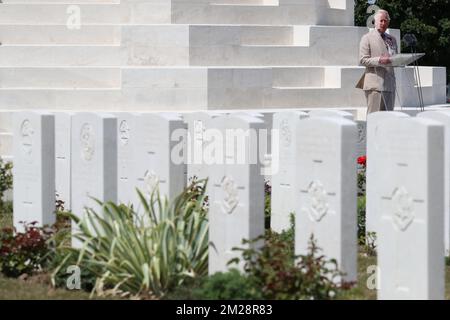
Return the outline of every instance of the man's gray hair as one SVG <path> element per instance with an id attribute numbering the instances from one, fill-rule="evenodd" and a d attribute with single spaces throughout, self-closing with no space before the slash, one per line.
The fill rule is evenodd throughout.
<path id="1" fill-rule="evenodd" d="M 378 10 L 375 14 L 374 18 L 375 18 L 376 21 L 381 14 L 385 14 L 389 22 L 391 20 L 390 17 L 389 12 L 385 10 L 382 9 Z"/>

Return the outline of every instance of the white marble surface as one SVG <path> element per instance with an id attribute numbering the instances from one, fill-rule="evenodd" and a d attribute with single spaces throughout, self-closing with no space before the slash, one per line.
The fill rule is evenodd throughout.
<path id="1" fill-rule="evenodd" d="M 356 190 L 356 154 L 357 126 L 353 121 L 339 117 L 311 117 L 300 121 L 296 133 L 296 146 L 295 150 L 297 166 L 295 184 L 296 215 L 295 250 L 296 254 L 307 254 L 311 235 L 316 241 L 316 245 L 323 250 L 319 253 L 324 255 L 329 259 L 336 259 L 339 268 L 345 275 L 334 280 L 353 281 L 357 280 L 357 233 Z"/>
<path id="2" fill-rule="evenodd" d="M 108 201 L 117 202 L 117 119 L 113 115 L 105 113 L 94 113 L 80 112 L 72 116 L 72 186 L 72 212 L 80 218 L 84 218 L 86 208 L 90 208 L 101 215 L 101 207 L 92 199 L 96 199 L 104 202 Z M 78 247 L 82 244 L 72 236 L 72 245 Z M 77 225 L 72 224 L 72 235 L 78 231 Z"/>
<path id="3" fill-rule="evenodd" d="M 295 151 L 296 141 L 296 131 L 301 119 L 308 117 L 307 113 L 299 111 L 286 111 L 273 114 L 273 130 L 278 130 L 278 135 L 272 137 L 272 141 L 273 151 L 278 150 L 277 154 L 272 153 L 272 163 L 274 168 L 276 162 L 277 168 L 271 178 L 271 229 L 278 232 L 289 229 L 291 225 L 290 217 L 291 213 L 295 216 L 296 206 L 296 195 L 294 187 L 296 178 L 297 160 Z"/>
<path id="4" fill-rule="evenodd" d="M 15 113 L 13 119 L 14 144 L 13 149 L 14 162 L 13 171 L 13 212 L 14 227 L 19 231 L 23 231 L 23 226 L 21 222 L 31 223 L 36 221 L 38 226 L 51 225 L 55 222 L 55 126 L 54 115 L 43 112 L 29 112 L 25 111 Z"/>
<path id="5" fill-rule="evenodd" d="M 215 159 L 221 160 L 222 164 L 217 161 L 211 166 L 209 206 L 209 236 L 210 240 L 209 257 L 209 274 L 228 270 L 227 262 L 241 254 L 231 249 L 234 247 L 244 247 L 242 239 L 254 239 L 264 234 L 264 179 L 261 173 L 261 165 L 257 157 L 252 159 L 251 153 L 255 156 L 254 151 L 259 149 L 257 135 L 248 134 L 243 140 L 239 139 L 228 138 L 225 130 L 259 130 L 264 128 L 263 120 L 243 115 L 224 115 L 213 119 L 210 127 L 217 130 L 218 137 L 222 139 L 223 144 L 215 147 Z M 260 241 L 251 245 L 256 248 L 262 245 Z M 238 141 L 244 141 L 242 150 L 238 145 Z M 239 265 L 230 267 L 237 267 L 242 270 L 243 266 L 242 261 Z M 244 153 L 235 153 L 240 149 Z M 243 161 L 238 160 L 243 156 Z M 228 131 L 231 137 L 233 133 Z"/>
<path id="6" fill-rule="evenodd" d="M 382 186 L 378 195 L 371 195 L 379 211 L 379 220 L 377 256 L 379 271 L 378 277 L 379 283 L 378 299 L 443 299 L 445 290 L 444 255 L 444 142 L 444 126 L 436 121 L 423 118 L 402 118 L 393 116 L 377 125 L 373 139 L 369 141 L 369 146 L 374 145 L 376 155 L 372 154 L 373 161 L 378 161 L 377 174 L 372 182 Z"/>

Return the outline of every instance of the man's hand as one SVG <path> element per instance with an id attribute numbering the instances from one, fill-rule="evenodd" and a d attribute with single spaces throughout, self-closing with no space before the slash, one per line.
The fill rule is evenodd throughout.
<path id="1" fill-rule="evenodd" d="M 390 55 L 389 54 L 385 54 L 380 57 L 379 62 L 380 64 L 385 65 L 390 64 L 392 62 L 390 58 Z"/>

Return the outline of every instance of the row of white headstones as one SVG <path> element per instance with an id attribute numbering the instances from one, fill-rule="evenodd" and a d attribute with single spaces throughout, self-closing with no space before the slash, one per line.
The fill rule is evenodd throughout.
<path id="1" fill-rule="evenodd" d="M 253 239 L 264 233 L 264 179 L 270 177 L 272 188 L 272 227 L 278 231 L 288 228 L 290 213 L 295 213 L 295 254 L 306 254 L 312 233 L 325 256 L 336 259 L 345 281 L 357 281 L 357 151 L 361 138 L 357 125 L 347 113 L 323 110 L 316 112 L 290 111 L 275 113 L 271 122 L 271 142 L 269 148 L 261 143 L 262 137 L 256 133 L 268 128 L 263 120 L 248 113 L 225 114 L 203 112 L 181 115 L 170 113 L 119 113 L 115 114 L 18 112 L 14 115 L 14 225 L 20 228 L 19 221 L 36 221 L 41 225 L 54 223 L 55 193 L 65 202 L 65 207 L 81 217 L 86 207 L 96 208 L 92 198 L 129 204 L 140 208 L 135 187 L 150 194 L 157 186 L 162 194 L 172 200 L 186 185 L 188 176 L 208 177 L 210 250 L 209 255 L 209 273 L 227 270 L 227 262 L 237 254 L 232 248 L 242 246 L 242 239 Z M 443 299 L 445 290 L 445 245 L 448 251 L 449 223 L 450 111 L 429 111 L 413 117 L 397 112 L 382 112 L 369 115 L 367 124 L 367 230 L 377 232 L 378 272 L 378 298 Z M 209 164 L 192 161 L 199 152 L 211 155 Z M 271 152 L 271 172 L 266 170 L 264 160 L 257 154 Z"/>

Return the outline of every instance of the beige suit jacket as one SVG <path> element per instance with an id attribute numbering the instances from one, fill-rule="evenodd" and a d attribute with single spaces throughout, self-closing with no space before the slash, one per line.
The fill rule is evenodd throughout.
<path id="1" fill-rule="evenodd" d="M 388 54 L 388 50 L 383 39 L 378 31 L 374 29 L 362 37 L 360 44 L 360 65 L 365 66 L 366 68 L 365 72 L 359 81 L 356 87 L 366 91 L 370 90 L 394 92 L 395 90 L 395 75 L 393 67 L 384 66 L 379 63 L 379 58 L 384 54 Z M 394 45 L 395 52 L 398 53 L 398 48 L 396 40 L 393 36 L 386 34 L 387 36 L 391 38 Z"/>

